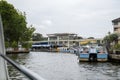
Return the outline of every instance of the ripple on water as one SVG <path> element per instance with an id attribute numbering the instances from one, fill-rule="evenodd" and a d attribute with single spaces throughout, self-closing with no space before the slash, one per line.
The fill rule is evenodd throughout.
<path id="1" fill-rule="evenodd" d="M 15 61 L 22 65 L 23 65 L 37 73 L 48 80 L 120 80 L 120 67 L 119 63 L 111 63 L 107 62 L 103 63 L 95 62 L 92 63 L 88 62 L 81 62 L 79 63 L 77 59 L 77 56 L 73 54 L 59 53 L 40 52 L 31 52 L 28 54 L 16 54 L 12 55 L 12 54 L 7 55 Z M 15 73 L 16 75 L 14 76 L 22 76 L 13 68 L 9 67 L 9 72 L 11 75 L 12 77 Z"/>

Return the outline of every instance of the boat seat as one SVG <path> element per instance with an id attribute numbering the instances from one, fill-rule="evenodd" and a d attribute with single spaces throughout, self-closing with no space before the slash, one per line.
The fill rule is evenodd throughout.
<path id="1" fill-rule="evenodd" d="M 106 53 L 102 50 L 100 50 L 99 53 Z"/>
<path id="2" fill-rule="evenodd" d="M 88 49 L 86 49 L 81 52 L 83 53 L 88 53 L 89 52 Z"/>

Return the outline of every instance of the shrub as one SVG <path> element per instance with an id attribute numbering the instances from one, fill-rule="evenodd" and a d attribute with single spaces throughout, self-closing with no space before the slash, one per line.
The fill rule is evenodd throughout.
<path id="1" fill-rule="evenodd" d="M 15 41 L 13 41 L 12 44 L 12 48 L 17 48 L 18 46 L 17 42 Z"/>
<path id="2" fill-rule="evenodd" d="M 113 50 L 120 50 L 120 44 L 116 44 L 113 46 Z"/>

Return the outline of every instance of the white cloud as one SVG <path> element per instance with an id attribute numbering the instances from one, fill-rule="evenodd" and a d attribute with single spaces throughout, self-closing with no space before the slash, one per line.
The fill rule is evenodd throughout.
<path id="1" fill-rule="evenodd" d="M 52 21 L 50 20 L 46 20 L 42 21 L 42 24 L 49 26 L 50 26 L 52 25 Z"/>

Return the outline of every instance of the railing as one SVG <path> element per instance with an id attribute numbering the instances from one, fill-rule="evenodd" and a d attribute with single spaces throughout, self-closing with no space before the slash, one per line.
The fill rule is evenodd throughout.
<path id="1" fill-rule="evenodd" d="M 5 60 L 9 63 L 15 68 L 25 75 L 27 77 L 29 78 L 27 79 L 34 80 L 46 80 L 44 79 L 37 74 L 31 71 L 23 66 L 19 65 L 12 60 L 6 56 L 5 48 L 4 41 L 4 35 L 2 22 L 1 13 L 0 15 L 0 80 L 9 80 L 8 71 L 6 66 L 8 65 L 6 64 Z"/>
<path id="2" fill-rule="evenodd" d="M 0 54 L 1 57 L 9 63 L 15 68 L 25 75 L 28 79 L 33 80 L 45 80 L 45 79 L 41 77 L 37 74 L 31 71 L 23 66 L 19 65 L 12 60 L 6 56 L 2 54 Z"/>

